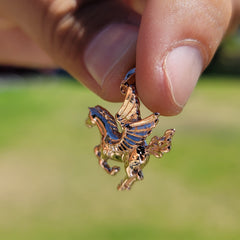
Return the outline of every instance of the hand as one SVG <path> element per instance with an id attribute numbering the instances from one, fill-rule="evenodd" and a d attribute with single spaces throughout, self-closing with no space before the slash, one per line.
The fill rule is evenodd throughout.
<path id="1" fill-rule="evenodd" d="M 1 0 L 0 5 L 0 43 L 0 64 L 39 67 L 55 67 L 59 65 L 97 94 L 106 100 L 119 101 L 121 97 L 119 89 L 120 83 L 126 72 L 136 64 L 137 77 L 136 82 L 139 96 L 143 102 L 150 110 L 166 115 L 174 115 L 180 112 L 191 94 L 201 73 L 209 63 L 227 30 L 240 21 L 240 0 L 148 0 L 51 0 Z M 131 9 L 136 8 L 140 15 Z"/>

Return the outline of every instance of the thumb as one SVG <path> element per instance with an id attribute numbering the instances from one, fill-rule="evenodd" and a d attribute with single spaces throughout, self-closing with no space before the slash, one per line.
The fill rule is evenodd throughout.
<path id="1" fill-rule="evenodd" d="M 180 1 L 158 0 L 148 0 L 143 15 L 138 39 L 136 68 L 137 70 L 137 87 L 139 95 L 144 104 L 153 111 L 157 111 L 164 115 L 174 115 L 180 112 L 187 101 L 197 82 L 200 75 L 212 58 L 226 30 L 231 17 L 231 1 L 222 0 L 218 1 L 211 1 L 207 0 L 201 1 L 196 0 L 190 1 L 186 0 Z"/>
<path id="2" fill-rule="evenodd" d="M 10 20 L 15 23 L 51 57 L 56 63 L 67 71 L 86 86 L 103 98 L 108 100 L 115 101 L 121 100 L 121 96 L 119 88 L 120 83 L 127 71 L 135 65 L 136 44 L 140 19 L 140 15 L 137 14 L 121 1 L 117 0 L 108 1 L 108 0 L 95 1 L 89 0 L 80 1 L 72 0 L 38 0 L 34 1 L 30 0 L 11 0 L 13 1 L 4 0 L 0 2 L 0 15 Z"/>

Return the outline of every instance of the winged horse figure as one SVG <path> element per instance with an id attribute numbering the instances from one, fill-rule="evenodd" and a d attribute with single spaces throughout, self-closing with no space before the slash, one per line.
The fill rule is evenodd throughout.
<path id="1" fill-rule="evenodd" d="M 126 177 L 118 186 L 118 190 L 123 190 L 130 189 L 135 181 L 143 179 L 143 175 L 142 170 L 147 163 L 151 154 L 159 158 L 163 156 L 163 153 L 169 152 L 171 147 L 171 139 L 174 134 L 175 130 L 171 129 L 167 130 L 162 137 L 153 137 L 147 145 L 146 139 L 151 133 L 153 128 L 157 125 L 158 121 L 159 113 L 155 113 L 141 120 L 140 109 L 140 103 L 136 93 L 135 78 L 135 69 L 131 69 L 127 74 L 121 85 L 121 93 L 126 96 L 123 104 L 114 118 L 106 109 L 98 105 L 92 108 L 89 108 L 89 113 L 88 118 L 86 121 L 87 126 L 90 127 L 97 125 L 101 135 L 101 143 L 94 148 L 95 155 L 97 156 L 100 165 L 109 175 L 114 175 L 119 172 L 120 168 L 121 167 L 115 166 L 110 167 L 107 161 L 110 159 L 124 163 L 126 173 Z M 121 127 L 122 131 L 119 131 L 117 121 Z"/>

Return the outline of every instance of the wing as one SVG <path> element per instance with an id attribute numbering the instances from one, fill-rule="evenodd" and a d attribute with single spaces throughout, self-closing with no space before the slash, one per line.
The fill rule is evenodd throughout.
<path id="1" fill-rule="evenodd" d="M 130 122 L 135 122 L 141 120 L 139 106 L 140 108 L 140 103 L 138 98 L 136 95 L 135 88 L 129 87 L 123 104 L 120 109 L 116 115 L 116 118 L 122 127 L 123 129 L 125 125 Z"/>
<path id="2" fill-rule="evenodd" d="M 121 139 L 119 143 L 119 149 L 123 151 L 129 150 L 143 143 L 144 143 L 145 139 L 151 134 L 153 128 L 157 125 L 158 121 L 159 114 L 155 113 L 144 119 L 134 122 L 129 123 L 124 126 L 124 130 Z"/>

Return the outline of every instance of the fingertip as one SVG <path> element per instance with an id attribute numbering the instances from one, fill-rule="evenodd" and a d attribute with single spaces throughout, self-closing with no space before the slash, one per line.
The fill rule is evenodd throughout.
<path id="1" fill-rule="evenodd" d="M 124 78 L 129 69 L 135 67 L 136 57 L 136 44 L 138 32 L 138 28 L 131 25 L 127 25 L 122 25 L 116 26 L 122 28 L 122 33 L 120 37 L 114 40 L 114 44 L 111 45 L 112 49 L 106 50 L 107 56 L 100 61 L 99 65 L 105 64 L 107 61 L 110 65 L 104 70 L 104 74 L 101 80 L 100 85 L 102 90 L 102 94 L 104 97 L 104 99 L 116 102 L 117 101 L 121 101 L 123 97 L 120 92 L 120 86 L 121 82 Z M 109 43 L 109 40 L 106 42 Z M 104 57 L 103 55 L 100 57 Z M 115 30 L 116 32 L 116 27 Z M 109 49 L 109 44 L 108 47 Z"/>
<path id="2" fill-rule="evenodd" d="M 162 68 L 155 68 L 147 67 L 141 70 L 137 66 L 136 78 L 138 94 L 141 100 L 146 107 L 153 112 L 159 112 L 161 115 L 170 116 L 179 114 L 182 110 L 183 107 L 177 104 L 172 97 L 168 81 L 167 82 L 166 76 Z"/>
<path id="3" fill-rule="evenodd" d="M 147 107 L 153 111 L 157 111 L 164 115 L 175 115 L 181 112 L 189 98 L 202 72 L 212 58 L 224 34 L 229 18 L 229 12 L 224 1 L 219 1 L 218 5 L 210 1 L 194 1 L 190 2 L 186 0 L 180 2 L 163 0 L 160 1 L 148 0 L 143 15 L 138 38 L 136 67 L 137 77 L 137 87 L 139 95 L 142 101 Z M 220 11 L 223 15 L 218 15 Z"/>
<path id="4" fill-rule="evenodd" d="M 162 58 L 152 64 L 152 67 L 140 68 L 142 67 L 137 68 L 138 73 L 137 86 L 140 97 L 145 105 L 152 110 L 160 112 L 163 115 L 175 115 L 181 112 L 181 111 L 187 102 L 192 93 L 203 70 L 204 65 L 203 55 L 199 47 L 193 44 L 190 46 L 188 39 L 186 46 L 182 42 L 166 51 L 166 55 Z"/>

